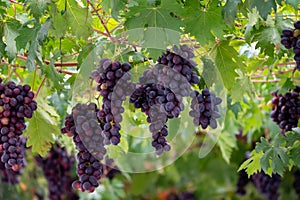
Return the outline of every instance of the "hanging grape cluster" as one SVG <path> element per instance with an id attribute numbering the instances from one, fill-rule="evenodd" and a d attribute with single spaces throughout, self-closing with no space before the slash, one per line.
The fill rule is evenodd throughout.
<path id="1" fill-rule="evenodd" d="M 50 200 L 73 199 L 79 199 L 76 193 L 72 192 L 72 183 L 74 180 L 71 175 L 71 171 L 74 165 L 75 159 L 72 155 L 69 156 L 65 148 L 59 147 L 61 145 L 57 144 L 53 146 L 47 156 L 44 159 L 40 156 L 35 157 L 37 164 L 41 167 L 46 178 L 48 183 L 49 197 Z"/>
<path id="2" fill-rule="evenodd" d="M 290 49 L 293 48 L 294 55 L 294 59 L 296 63 L 296 69 L 299 70 L 300 70 L 300 20 L 294 23 L 294 28 L 296 29 L 285 29 L 282 31 L 281 38 L 281 44 L 285 46 L 286 49 Z"/>
<path id="3" fill-rule="evenodd" d="M 272 177 L 271 177 L 263 172 L 262 172 L 252 175 L 251 179 L 256 188 L 265 196 L 267 200 L 277 200 L 279 197 L 278 189 L 279 189 L 281 183 L 281 179 L 280 175 L 276 174 L 272 174 Z"/>
<path id="4" fill-rule="evenodd" d="M 21 175 L 21 169 L 26 166 L 25 155 L 25 146 L 26 140 L 22 136 L 22 132 L 26 127 L 25 122 L 25 118 L 32 118 L 34 112 L 37 108 L 37 103 L 33 99 L 35 94 L 31 91 L 31 87 L 28 85 L 18 85 L 11 81 L 10 81 L 5 84 L 0 78 L 0 135 L 1 139 L 0 142 L 0 147 L 1 161 L 7 171 L 2 173 L 8 175 L 9 182 L 14 183 L 18 182 L 18 178 L 14 176 Z"/>
<path id="5" fill-rule="evenodd" d="M 130 86 L 127 82 L 131 77 L 129 73 L 126 73 L 131 70 L 131 65 L 128 63 L 121 63 L 117 61 L 113 62 L 107 58 L 104 58 L 100 60 L 98 68 L 92 72 L 91 76 L 97 83 L 97 89 L 102 97 L 102 108 L 97 114 L 99 120 L 100 120 L 102 129 L 105 137 L 105 144 L 112 144 L 117 145 L 120 141 L 121 136 L 119 132 L 121 128 L 120 122 L 122 121 L 122 113 L 124 112 L 124 108 L 122 107 L 122 103 L 126 98 L 126 91 L 131 91 Z M 123 90 L 119 87 L 115 92 L 114 90 L 117 84 L 121 85 L 122 87 L 130 87 Z"/>
<path id="6" fill-rule="evenodd" d="M 104 138 L 102 135 L 102 131 L 100 127 L 97 119 L 96 114 L 99 111 L 97 107 L 94 103 L 87 104 L 77 104 L 72 110 L 72 114 L 67 116 L 65 122 L 65 126 L 62 130 L 62 133 L 66 133 L 72 137 L 78 151 L 77 156 L 78 163 L 76 172 L 79 178 L 79 180 L 73 182 L 72 187 L 78 190 L 92 192 L 99 186 L 98 180 L 100 179 L 103 173 L 103 167 L 100 162 L 103 158 L 106 153 L 106 149 L 104 147 Z"/>
<path id="7" fill-rule="evenodd" d="M 294 179 L 293 186 L 298 197 L 300 200 L 300 171 L 298 170 L 294 172 Z"/>
<path id="8" fill-rule="evenodd" d="M 236 187 L 237 187 L 236 193 L 240 195 L 245 195 L 246 193 L 246 192 L 245 188 L 248 183 L 252 181 L 248 178 L 248 175 L 245 170 L 243 170 L 239 172 L 238 175 L 238 179 Z"/>
<path id="9" fill-rule="evenodd" d="M 206 88 L 204 89 L 203 89 L 201 95 L 198 91 L 194 91 L 192 95 L 193 99 L 191 105 L 191 109 L 190 114 L 194 119 L 193 121 L 195 126 L 197 126 L 201 125 L 202 128 L 205 129 L 209 126 L 214 129 L 217 128 L 217 123 L 216 119 L 221 117 L 219 110 L 217 106 L 222 103 L 222 99 L 220 98 L 215 96 L 215 94 L 211 92 Z"/>
<path id="10" fill-rule="evenodd" d="M 288 131 L 289 131 L 293 130 L 291 129 L 297 127 L 298 121 L 300 117 L 300 86 L 296 86 L 293 90 L 288 92 L 284 94 L 279 94 L 275 91 L 272 95 L 274 96 L 272 100 L 272 110 L 270 115 L 274 122 L 278 124 L 282 131 L 280 132 L 283 134 Z"/>

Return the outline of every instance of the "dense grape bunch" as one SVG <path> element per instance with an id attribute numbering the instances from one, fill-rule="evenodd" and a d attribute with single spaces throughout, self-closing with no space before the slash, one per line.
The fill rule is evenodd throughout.
<path id="1" fill-rule="evenodd" d="M 78 151 L 77 156 L 78 163 L 76 172 L 79 178 L 79 180 L 73 182 L 72 186 L 76 189 L 83 191 L 93 192 L 99 185 L 98 181 L 101 177 L 103 173 L 103 167 L 100 162 L 103 158 L 107 150 L 104 147 L 104 139 L 102 135 L 102 132 L 96 117 L 96 113 L 99 111 L 94 103 L 90 103 L 89 105 L 82 104 L 78 104 L 72 109 L 72 114 L 67 116 L 65 122 L 65 126 L 62 130 L 62 133 L 66 133 L 72 137 Z"/>
<path id="2" fill-rule="evenodd" d="M 214 129 L 217 128 L 217 123 L 216 119 L 221 117 L 220 113 L 219 112 L 218 105 L 222 102 L 221 98 L 215 96 L 215 94 L 211 92 L 207 89 L 203 89 L 201 95 L 198 91 L 194 91 L 192 94 L 192 100 L 191 107 L 190 116 L 194 118 L 194 125 L 197 126 L 201 125 L 202 128 L 205 129 L 209 126 Z"/>
<path id="3" fill-rule="evenodd" d="M 1 162 L 4 163 L 6 169 L 11 170 L 19 174 L 21 169 L 26 165 L 24 156 L 25 152 L 25 139 L 21 137 L 22 133 L 26 126 L 25 123 L 25 118 L 31 118 L 34 112 L 37 108 L 37 103 L 33 99 L 35 94 L 31 91 L 30 85 L 16 85 L 14 82 L 10 81 L 4 84 L 0 78 L 0 134 L 1 138 L 0 143 Z"/>
<path id="4" fill-rule="evenodd" d="M 300 171 L 298 170 L 294 172 L 294 179 L 293 186 L 297 195 L 298 195 L 298 198 L 300 198 Z"/>
<path id="5" fill-rule="evenodd" d="M 272 174 L 272 177 L 271 177 L 263 172 L 261 172 L 251 176 L 251 179 L 256 188 L 265 196 L 267 200 L 277 200 L 279 197 L 278 189 L 279 189 L 281 181 L 281 177 L 277 174 Z"/>
<path id="6" fill-rule="evenodd" d="M 50 200 L 73 199 L 79 199 L 78 195 L 72 191 L 72 183 L 74 180 L 71 175 L 71 171 L 74 165 L 75 158 L 67 153 L 66 149 L 61 147 L 57 144 L 58 145 L 53 146 L 47 156 L 47 157 L 43 158 L 38 155 L 35 159 L 37 163 L 42 169 L 45 177 L 48 183 L 49 195 Z"/>
<path id="7" fill-rule="evenodd" d="M 236 186 L 237 188 L 236 193 L 241 195 L 245 195 L 246 193 L 246 192 L 245 188 L 248 183 L 250 183 L 251 180 L 249 179 L 247 174 L 245 170 L 243 170 L 239 172 L 238 177 L 238 181 Z"/>
<path id="8" fill-rule="evenodd" d="M 192 70 L 194 69 L 196 65 L 194 61 L 191 59 L 194 57 L 193 50 L 189 47 L 186 45 L 184 45 L 179 48 L 175 46 L 174 45 L 173 51 L 175 51 L 175 53 L 174 53 L 169 50 L 163 53 L 161 57 L 157 60 L 159 64 L 165 65 L 172 68 L 178 72 L 185 77 L 190 84 L 197 84 L 201 81 L 200 80 L 197 74 Z"/>
<path id="9" fill-rule="evenodd" d="M 270 115 L 274 122 L 278 124 L 281 129 L 281 133 L 283 134 L 288 131 L 289 131 L 293 130 L 291 129 L 297 127 L 298 121 L 300 117 L 300 86 L 296 86 L 296 88 L 292 91 L 288 92 L 284 94 L 279 94 L 275 91 L 272 95 L 274 96 L 272 100 L 272 110 Z"/>
<path id="10" fill-rule="evenodd" d="M 100 120 L 102 129 L 105 137 L 105 144 L 110 144 L 117 145 L 120 141 L 121 136 L 119 132 L 121 128 L 120 122 L 122 121 L 122 113 L 124 112 L 124 108 L 122 107 L 122 103 L 126 98 L 127 94 L 125 93 L 131 90 L 130 89 L 124 90 L 120 90 L 114 91 L 117 84 L 122 85 L 126 85 L 131 86 L 126 82 L 131 78 L 128 72 L 131 68 L 131 65 L 128 63 L 121 63 L 117 61 L 113 62 L 106 58 L 100 60 L 98 68 L 92 72 L 92 77 L 97 83 L 97 89 L 102 97 L 102 108 L 97 114 L 99 120 Z M 125 83 L 120 83 L 120 81 L 123 82 Z M 113 99 L 113 94 L 115 95 Z"/>
<path id="11" fill-rule="evenodd" d="M 293 48 L 294 55 L 295 53 L 294 59 L 296 63 L 296 69 L 299 70 L 300 70 L 300 21 L 296 21 L 294 24 L 294 28 L 296 28 L 291 30 L 289 29 L 285 29 L 282 31 L 281 38 L 281 44 L 285 46 L 286 49 L 290 49 Z"/>

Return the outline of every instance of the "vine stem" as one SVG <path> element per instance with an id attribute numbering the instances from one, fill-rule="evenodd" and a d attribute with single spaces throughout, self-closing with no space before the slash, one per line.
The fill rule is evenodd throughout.
<path id="1" fill-rule="evenodd" d="M 38 94 L 39 94 L 41 89 L 43 85 L 46 80 L 46 77 L 44 77 L 40 85 L 39 86 L 34 98 L 35 100 L 37 98 Z"/>
<path id="2" fill-rule="evenodd" d="M 278 82 L 281 80 L 251 80 L 251 82 L 263 83 L 272 82 Z"/>
<path id="3" fill-rule="evenodd" d="M 103 20 L 103 19 L 96 8 L 95 7 L 90 1 L 91 0 L 87 0 L 87 2 L 92 8 L 94 12 L 95 12 L 104 28 L 107 34 L 107 37 L 111 39 L 113 41 L 117 40 L 115 38 L 111 36 L 111 34 Z"/>

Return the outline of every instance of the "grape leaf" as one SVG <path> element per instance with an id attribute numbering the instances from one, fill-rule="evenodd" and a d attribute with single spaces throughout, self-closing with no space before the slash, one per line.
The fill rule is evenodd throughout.
<path id="1" fill-rule="evenodd" d="M 51 23 L 52 21 L 52 28 L 50 29 L 50 33 L 58 39 L 59 39 L 64 36 L 64 35 L 68 28 L 68 26 L 62 26 L 62 24 L 67 24 L 67 18 L 65 14 L 62 15 L 60 12 L 56 12 L 56 9 L 52 9 L 55 10 L 52 14 Z"/>
<path id="2" fill-rule="evenodd" d="M 236 148 L 236 139 L 233 131 L 229 132 L 227 131 L 223 131 L 220 135 L 217 142 L 220 148 L 222 155 L 222 156 L 227 163 L 230 163 L 230 158 L 233 151 L 233 148 Z"/>
<path id="3" fill-rule="evenodd" d="M 242 101 L 243 97 L 243 96 L 246 92 L 252 99 L 255 90 L 250 78 L 251 77 L 245 76 L 244 76 L 240 71 L 239 76 L 236 81 L 234 86 L 232 87 L 231 92 L 232 102 L 237 102 Z"/>
<path id="4" fill-rule="evenodd" d="M 242 107 L 240 103 L 241 102 L 232 103 L 232 101 L 231 96 L 227 96 L 227 100 L 228 110 L 231 110 L 235 116 L 236 120 L 238 117 L 238 113 L 242 111 Z"/>
<path id="5" fill-rule="evenodd" d="M 26 27 L 28 26 L 24 26 L 20 29 L 20 33 L 23 33 L 17 37 L 15 38 L 17 50 L 26 49 L 27 43 L 34 40 L 36 38 L 37 34 L 38 30 L 39 32 L 39 28 L 40 27 L 36 26 L 32 28 Z"/>
<path id="6" fill-rule="evenodd" d="M 215 41 L 215 36 L 221 38 L 223 37 L 223 30 L 226 26 L 223 19 L 222 14 L 222 7 L 218 5 L 218 1 L 212 1 L 212 2 L 207 9 L 202 8 L 197 0 L 193 0 L 192 4 L 186 8 L 186 12 L 183 14 L 185 31 L 196 37 L 200 44 L 204 45 L 211 41 Z"/>
<path id="7" fill-rule="evenodd" d="M 211 57 L 212 57 L 218 69 L 220 74 L 222 77 L 225 86 L 229 91 L 234 85 L 235 81 L 234 81 L 238 74 L 234 71 L 239 68 L 241 69 L 245 68 L 242 59 L 238 57 L 238 53 L 237 52 L 234 48 L 229 45 L 229 41 L 223 40 L 224 41 L 220 41 L 211 53 Z"/>
<path id="8" fill-rule="evenodd" d="M 282 175 L 285 170 L 285 168 L 288 164 L 289 162 L 289 158 L 285 149 L 279 146 L 284 142 L 284 138 L 280 135 L 275 138 L 273 144 L 270 144 L 265 138 L 261 138 L 261 142 L 256 144 L 256 146 L 255 150 L 258 152 L 262 152 L 265 154 L 261 157 L 260 161 L 262 169 L 266 172 L 271 168 L 273 173 L 277 173 L 281 175 Z"/>
<path id="9" fill-rule="evenodd" d="M 268 15 L 268 14 L 272 12 L 272 10 L 273 8 L 275 12 L 277 10 L 277 6 L 275 0 L 263 0 L 265 1 L 257 0 L 246 0 L 245 3 L 245 4 L 249 6 L 250 10 L 251 10 L 256 7 L 261 17 L 266 20 Z"/>
<path id="10" fill-rule="evenodd" d="M 278 92 L 278 94 L 283 94 L 289 91 L 289 90 L 294 88 L 294 86 L 295 88 L 294 83 L 291 79 L 292 78 L 287 78 L 285 82 L 283 84 Z"/>
<path id="11" fill-rule="evenodd" d="M 161 2 L 159 6 L 147 4 L 147 1 L 138 1 L 139 5 L 131 7 L 129 12 L 125 15 L 126 19 L 124 25 L 130 30 L 127 32 L 129 41 L 139 41 L 143 42 L 143 47 L 148 48 L 165 49 L 167 45 L 172 44 L 178 44 L 181 30 L 180 28 L 182 23 L 180 19 L 176 17 L 171 15 L 171 13 L 175 13 L 181 8 L 177 2 L 172 0 L 166 0 Z"/>
<path id="12" fill-rule="evenodd" d="M 29 125 L 27 129 L 28 138 L 27 142 L 27 146 L 32 148 L 32 152 L 40 154 L 41 156 L 45 156 L 50 149 L 51 148 L 51 144 L 49 143 L 54 143 L 54 139 L 52 133 L 57 134 L 61 133 L 57 125 L 51 118 L 48 113 L 42 110 L 39 104 L 39 109 L 34 112 L 33 116 L 29 121 Z"/>
<path id="13" fill-rule="evenodd" d="M 254 30 L 252 33 L 253 35 L 252 42 L 257 41 L 258 41 L 256 48 L 260 47 L 262 52 L 265 52 L 266 54 L 267 55 L 272 56 L 274 55 L 274 51 L 275 45 L 280 45 L 280 34 L 277 28 L 273 27 L 265 27 L 261 26 L 258 30 Z"/>
<path id="14" fill-rule="evenodd" d="M 289 4 L 294 7 L 295 10 L 297 11 L 299 3 L 299 1 L 297 0 L 286 0 L 286 3 Z"/>
<path id="15" fill-rule="evenodd" d="M 299 140 L 297 144 L 297 146 L 296 144 L 293 148 L 289 150 L 290 156 L 290 157 L 293 161 L 297 167 L 300 167 L 300 151 Z"/>
<path id="16" fill-rule="evenodd" d="M 249 178 L 252 174 L 259 172 L 260 170 L 261 172 L 261 168 L 260 161 L 261 157 L 264 155 L 263 152 L 257 152 L 254 150 L 250 153 L 251 157 L 242 163 L 242 164 L 238 170 L 239 171 L 243 170 L 244 168 L 248 175 Z"/>
<path id="17" fill-rule="evenodd" d="M 242 2 L 241 0 L 228 0 L 223 8 L 223 13 L 225 22 L 230 25 L 233 25 L 235 19 L 237 15 L 237 10 L 238 4 Z"/>
<path id="18" fill-rule="evenodd" d="M 9 60 L 10 61 L 14 59 L 16 57 L 17 51 L 16 43 L 15 38 L 20 35 L 18 30 L 20 26 L 20 25 L 19 21 L 13 19 L 9 19 L 9 21 L 8 19 L 4 25 L 4 34 L 6 41 L 6 46 L 5 51 L 6 49 L 6 55 L 8 56 Z"/>
<path id="19" fill-rule="evenodd" d="M 29 8 L 30 12 L 33 16 L 33 17 L 37 19 L 41 18 L 44 14 L 44 12 L 47 8 L 47 3 L 50 1 L 46 0 L 27 0 L 27 2 L 25 2 L 29 4 Z"/>
<path id="20" fill-rule="evenodd" d="M 109 13 L 110 9 L 111 10 L 111 14 L 114 19 L 119 20 L 119 11 L 124 9 L 127 2 L 127 0 L 103 0 L 101 3 L 102 7 Z"/>
<path id="21" fill-rule="evenodd" d="M 81 37 L 86 38 L 91 34 L 92 30 L 92 18 L 88 8 L 84 8 L 80 7 L 79 6 L 76 0 L 68 0 L 67 3 L 67 11 L 63 14 L 66 15 L 68 24 L 70 26 L 72 31 L 77 37 Z M 59 25 L 62 26 L 62 24 Z"/>

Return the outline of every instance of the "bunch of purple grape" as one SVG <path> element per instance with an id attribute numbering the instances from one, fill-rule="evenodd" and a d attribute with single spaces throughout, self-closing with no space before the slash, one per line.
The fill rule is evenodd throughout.
<path id="1" fill-rule="evenodd" d="M 246 192 L 245 188 L 247 184 L 251 182 L 251 181 L 248 177 L 248 175 L 245 170 L 241 170 L 243 171 L 240 171 L 238 175 L 238 179 L 236 187 L 237 187 L 236 193 L 240 195 L 245 195 L 246 193 Z"/>
<path id="2" fill-rule="evenodd" d="M 73 156 L 69 156 L 65 148 L 59 147 L 61 146 L 57 144 L 53 146 L 47 156 L 47 157 L 43 158 L 40 156 L 35 157 L 36 162 L 42 169 L 46 179 L 47 179 L 49 192 L 49 200 L 68 199 L 79 199 L 76 193 L 72 192 L 72 183 L 74 180 L 71 175 L 71 171 L 74 165 L 75 159 Z"/>
<path id="3" fill-rule="evenodd" d="M 106 149 L 104 147 L 104 140 L 100 126 L 96 117 L 96 113 L 99 111 L 94 103 L 90 103 L 89 105 L 81 104 L 77 104 L 73 109 L 71 115 L 67 116 L 65 122 L 65 126 L 62 130 L 62 133 L 66 133 L 72 137 L 78 151 L 77 156 L 78 163 L 76 172 L 79 177 L 79 180 L 73 182 L 72 186 L 76 189 L 83 191 L 93 192 L 99 185 L 98 181 L 101 177 L 103 173 L 103 167 L 100 162 L 103 158 L 106 153 Z"/>
<path id="4" fill-rule="evenodd" d="M 191 107 L 190 116 L 194 118 L 194 125 L 197 126 L 201 125 L 202 128 L 205 129 L 209 126 L 214 129 L 217 128 L 217 123 L 216 119 L 221 117 L 219 110 L 217 106 L 222 103 L 222 99 L 220 98 L 215 96 L 215 94 L 211 92 L 207 89 L 203 89 L 201 95 L 198 91 L 194 91 L 192 95 L 193 101 L 192 99 Z"/>
<path id="5" fill-rule="evenodd" d="M 294 23 L 294 28 L 296 28 L 291 30 L 289 29 L 285 29 L 282 31 L 281 38 L 281 44 L 285 46 L 286 49 L 290 49 L 293 48 L 294 55 L 295 53 L 294 59 L 296 63 L 296 69 L 299 70 L 300 70 L 300 20 Z"/>
<path id="6" fill-rule="evenodd" d="M 251 176 L 251 179 L 256 188 L 265 196 L 267 200 L 277 200 L 279 197 L 278 189 L 279 189 L 281 182 L 281 177 L 277 174 L 272 174 L 272 177 L 271 177 L 263 172 L 259 172 Z"/>
<path id="7" fill-rule="evenodd" d="M 299 199 L 300 197 L 300 171 L 298 170 L 294 172 L 294 179 L 293 186 L 298 197 Z"/>
<path id="8" fill-rule="evenodd" d="M 284 94 L 279 94 L 275 91 L 272 95 L 274 96 L 272 100 L 272 104 L 273 104 L 271 113 L 270 115 L 274 122 L 278 124 L 281 129 L 281 133 L 283 134 L 288 131 L 289 131 L 293 130 L 291 129 L 297 127 L 298 121 L 300 117 L 300 86 L 296 86 L 293 91 L 288 92 Z"/>
<path id="9" fill-rule="evenodd" d="M 37 104 L 34 100 L 34 94 L 31 90 L 31 87 L 28 85 L 17 85 L 12 81 L 10 81 L 5 84 L 3 82 L 0 78 L 0 145 L 1 161 L 4 165 L 7 170 L 7 174 L 20 174 L 22 168 L 26 166 L 25 157 L 25 146 L 26 140 L 22 136 L 22 132 L 26 127 L 25 122 L 25 118 L 32 118 L 34 112 L 37 108 Z"/>
<path id="10" fill-rule="evenodd" d="M 113 62 L 106 58 L 100 60 L 98 68 L 92 72 L 92 77 L 97 83 L 97 89 L 102 97 L 102 108 L 97 114 L 99 120 L 100 120 L 102 129 L 105 137 L 105 144 L 110 144 L 117 145 L 120 141 L 121 136 L 119 132 L 121 128 L 120 122 L 122 121 L 122 115 L 121 115 L 124 111 L 122 104 L 128 94 L 125 92 L 130 92 L 132 85 L 127 82 L 131 77 L 129 73 L 126 73 L 131 70 L 131 65 L 128 63 L 121 63 L 117 61 Z M 117 83 L 120 87 L 116 87 Z M 127 89 L 121 89 L 125 87 Z"/>

